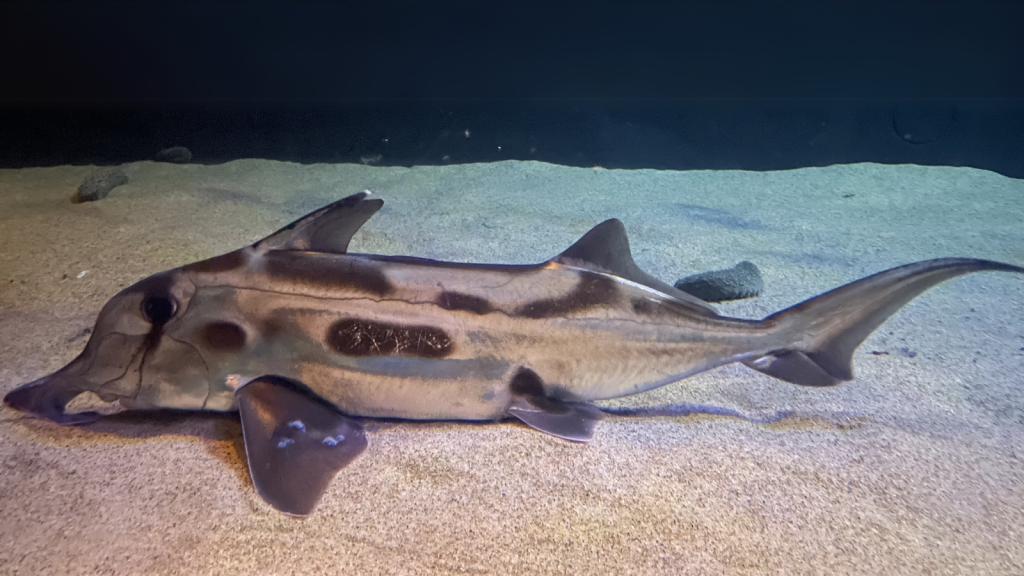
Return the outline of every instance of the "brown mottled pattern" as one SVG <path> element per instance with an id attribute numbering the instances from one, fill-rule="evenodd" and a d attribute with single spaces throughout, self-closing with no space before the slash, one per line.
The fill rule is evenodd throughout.
<path id="1" fill-rule="evenodd" d="M 449 291 L 443 291 L 438 298 L 438 305 L 445 310 L 456 311 L 466 311 L 478 314 L 486 314 L 493 311 L 493 306 L 484 298 L 472 295 Z"/>
<path id="2" fill-rule="evenodd" d="M 572 292 L 565 296 L 554 298 L 538 300 L 524 305 L 514 313 L 518 316 L 535 319 L 559 316 L 567 316 L 573 313 L 613 302 L 618 294 L 616 282 L 611 278 L 602 275 L 589 272 L 581 272 L 579 282 Z"/>
<path id="3" fill-rule="evenodd" d="M 444 330 L 430 326 L 405 326 L 359 319 L 349 318 L 335 322 L 328 330 L 327 341 L 331 348 L 340 353 L 355 356 L 410 356 L 430 358 L 442 358 L 452 353 L 454 343 Z"/>
<path id="4" fill-rule="evenodd" d="M 380 296 L 387 295 L 393 290 L 393 286 L 384 273 L 375 263 L 363 259 L 347 258 L 342 259 L 332 254 L 315 254 L 307 253 L 305 258 L 297 259 L 291 251 L 272 251 L 265 256 L 265 271 L 270 278 L 317 287 L 330 288 L 347 288 L 360 292 Z"/>
<path id="5" fill-rule="evenodd" d="M 244 330 L 236 324 L 229 322 L 212 322 L 205 325 L 202 329 L 200 335 L 204 343 L 212 349 L 217 351 L 226 352 L 234 352 L 239 350 L 244 347 L 246 340 L 246 336 Z"/>

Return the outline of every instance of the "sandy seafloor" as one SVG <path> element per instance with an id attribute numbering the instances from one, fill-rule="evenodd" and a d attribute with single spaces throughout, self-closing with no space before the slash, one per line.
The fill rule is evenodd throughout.
<path id="1" fill-rule="evenodd" d="M 94 574 L 1024 574 L 1024 275 L 984 273 L 953 280 L 918 298 L 871 336 L 855 355 L 856 380 L 835 388 L 809 390 L 734 365 L 604 406 L 648 409 L 607 418 L 587 446 L 564 442 L 511 422 L 498 424 L 369 422 L 367 451 L 335 479 L 314 516 L 301 522 L 276 513 L 253 492 L 241 455 L 241 432 L 234 415 L 173 414 L 116 419 L 76 428 L 27 419 L 5 406 L 0 413 L 0 574 Z M 93 167 L 0 170 L 0 393 L 60 367 L 80 352 L 99 307 L 117 290 L 147 275 L 248 244 L 313 208 L 364 188 L 387 202 L 356 238 L 351 250 L 481 262 L 536 263 L 561 251 L 592 225 L 614 215 L 626 223 L 638 264 L 665 280 L 750 259 L 762 269 L 767 287 L 762 297 L 719 307 L 725 314 L 757 318 L 848 281 L 906 262 L 942 256 L 975 256 L 1024 265 L 1024 182 L 973 169 L 865 164 L 778 172 L 607 170 L 570 168 L 531 162 L 404 169 L 247 160 L 214 166 L 138 163 L 125 166 L 131 181 L 100 202 L 73 206 L 68 199 Z"/>

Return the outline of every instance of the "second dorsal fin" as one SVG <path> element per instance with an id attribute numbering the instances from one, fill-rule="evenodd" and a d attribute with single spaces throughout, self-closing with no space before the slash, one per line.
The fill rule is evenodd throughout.
<path id="1" fill-rule="evenodd" d="M 570 247 L 550 260 L 557 263 L 612 274 L 659 291 L 682 301 L 693 305 L 703 311 L 717 315 L 716 311 L 707 303 L 651 276 L 638 267 L 632 257 L 624 225 L 620 220 L 614 218 L 605 221 L 592 228 Z"/>
<path id="2" fill-rule="evenodd" d="M 344 198 L 308 214 L 282 228 L 253 245 L 257 250 L 300 250 L 318 252 L 345 253 L 352 237 L 370 217 L 380 209 L 383 204 L 382 199 L 368 199 L 370 191 L 364 191 Z"/>

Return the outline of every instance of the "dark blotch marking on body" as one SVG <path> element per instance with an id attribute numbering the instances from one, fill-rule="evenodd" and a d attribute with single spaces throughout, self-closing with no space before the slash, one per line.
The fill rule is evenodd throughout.
<path id="1" fill-rule="evenodd" d="M 191 271 L 203 273 L 213 273 L 226 272 L 241 268 L 245 265 L 246 258 L 240 250 L 237 250 L 232 252 L 190 264 L 185 268 Z"/>
<path id="2" fill-rule="evenodd" d="M 684 304 L 668 300 L 652 300 L 648 298 L 634 298 L 631 302 L 631 306 L 634 313 L 643 316 L 660 316 L 668 313 L 672 313 L 682 315 L 692 315 L 693 311 L 688 309 Z"/>
<path id="3" fill-rule="evenodd" d="M 704 318 L 707 316 L 701 312 L 694 309 L 686 303 L 668 299 L 660 300 L 652 300 L 648 298 L 635 298 L 631 300 L 631 307 L 634 313 L 641 316 L 662 316 L 669 314 L 688 319 L 700 318 Z"/>
<path id="4" fill-rule="evenodd" d="M 613 279 L 596 273 L 583 272 L 577 285 L 570 294 L 562 297 L 539 300 L 522 306 L 514 314 L 518 316 L 536 319 L 561 316 L 565 316 L 597 306 L 613 302 L 618 294 L 616 283 Z"/>
<path id="5" fill-rule="evenodd" d="M 633 312 L 639 315 L 652 315 L 656 313 L 656 307 L 653 302 L 645 298 L 635 298 L 631 300 L 631 305 Z"/>
<path id="6" fill-rule="evenodd" d="M 491 312 L 493 308 L 489 302 L 483 298 L 471 295 L 448 291 L 443 291 L 438 299 L 438 305 L 445 310 L 456 311 L 466 311 L 481 315 Z"/>
<path id="7" fill-rule="evenodd" d="M 214 350 L 224 352 L 232 352 L 237 351 L 244 347 L 246 340 L 246 335 L 243 329 L 239 326 L 231 322 L 212 322 L 202 327 L 200 335 L 204 344 Z"/>
<path id="8" fill-rule="evenodd" d="M 537 373 L 530 369 L 525 367 L 520 367 L 512 378 L 509 387 L 510 392 L 518 396 L 537 397 L 543 397 L 545 394 L 543 382 Z"/>
<path id="9" fill-rule="evenodd" d="M 544 383 L 538 374 L 531 369 L 524 367 L 520 367 L 513 377 L 509 385 L 509 389 L 512 394 L 523 397 L 532 405 L 538 409 L 550 415 L 564 414 L 568 412 L 567 405 L 551 398 L 545 388 Z"/>
<path id="10" fill-rule="evenodd" d="M 276 253 L 272 252 L 266 256 L 266 273 L 275 279 L 292 281 L 309 286 L 331 288 L 348 288 L 359 292 L 382 296 L 386 295 L 393 290 L 393 286 L 384 273 L 373 263 L 351 258 L 341 259 L 336 255 L 328 255 L 322 256 L 289 254 L 287 250 Z"/>
<path id="11" fill-rule="evenodd" d="M 442 329 L 430 326 L 406 326 L 351 318 L 336 321 L 328 330 L 327 343 L 335 352 L 353 356 L 408 356 L 428 358 L 444 358 L 452 353 L 454 345 L 449 335 Z"/>
<path id="12" fill-rule="evenodd" d="M 412 265 L 448 270 L 490 271 L 511 274 L 522 274 L 535 272 L 544 269 L 545 263 L 533 264 L 501 264 L 450 262 L 418 257 L 383 255 L 372 254 L 362 256 L 373 261 L 378 262 Z"/>
<path id="13" fill-rule="evenodd" d="M 259 331 L 263 338 L 268 339 L 274 338 L 285 332 L 286 328 L 286 323 L 281 319 L 274 317 L 270 317 L 259 324 Z"/>

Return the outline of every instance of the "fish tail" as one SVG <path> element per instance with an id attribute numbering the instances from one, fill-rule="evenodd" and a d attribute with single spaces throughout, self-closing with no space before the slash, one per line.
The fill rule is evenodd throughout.
<path id="1" fill-rule="evenodd" d="M 746 362 L 749 367 L 782 380 L 805 386 L 829 386 L 853 379 L 852 356 L 857 347 L 889 317 L 922 292 L 946 280 L 965 274 L 981 271 L 1004 271 L 1024 273 L 1024 268 L 987 260 L 960 258 L 940 258 L 896 267 L 853 282 L 817 296 L 765 318 L 764 323 L 776 326 L 788 344 L 785 348 Z"/>

